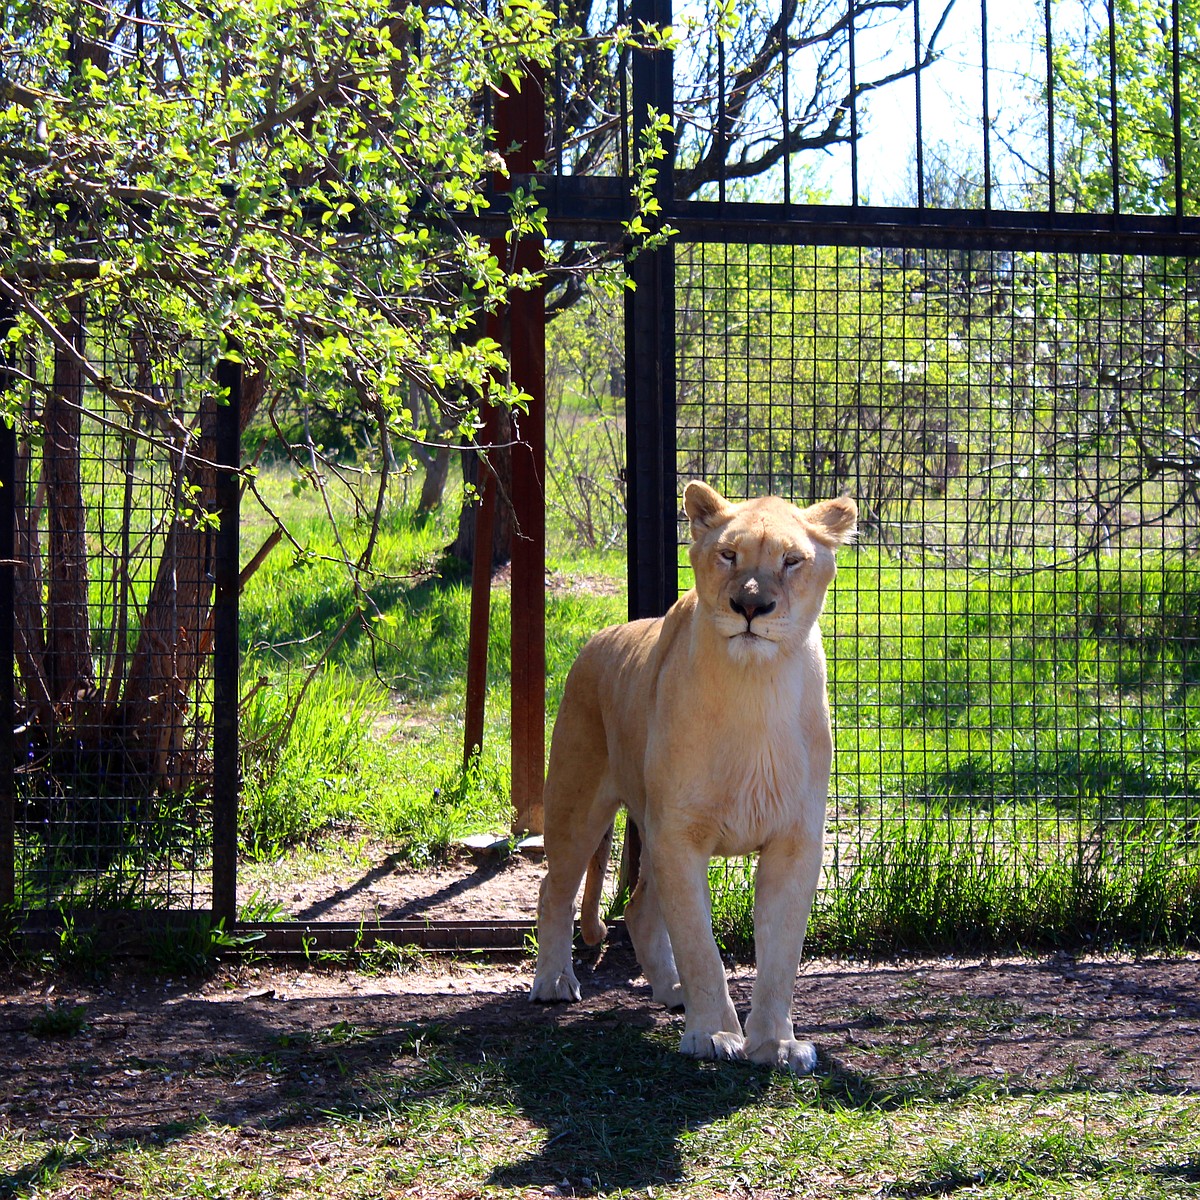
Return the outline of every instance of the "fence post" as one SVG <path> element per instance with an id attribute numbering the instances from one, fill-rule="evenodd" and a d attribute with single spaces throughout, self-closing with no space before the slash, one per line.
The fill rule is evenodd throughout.
<path id="1" fill-rule="evenodd" d="M 16 900 L 14 738 L 15 717 L 14 602 L 16 487 L 15 461 L 17 438 L 16 427 L 0 420 L 0 723 L 0 877 L 0 910 L 14 904 Z M 15 321 L 11 306 L 0 306 L 0 399 L 12 388 L 11 368 L 15 365 L 15 354 L 7 336 Z"/>
<path id="2" fill-rule="evenodd" d="M 627 523 L 630 619 L 663 615 L 678 593 L 675 398 L 675 252 L 672 245 L 639 254 L 629 268 L 635 290 L 626 294 L 625 323 L 627 369 L 626 417 L 627 429 Z M 651 108 L 673 121 L 673 54 L 668 50 L 636 51 L 632 57 L 634 143 L 639 145 L 642 132 L 649 124 Z M 658 173 L 657 193 L 666 218 L 674 201 L 674 126 L 663 136 L 667 153 Z M 672 19 L 671 0 L 633 0 L 632 21 L 668 26 Z"/>
<path id="3" fill-rule="evenodd" d="M 545 293 L 541 285 L 532 291 L 510 290 L 507 307 L 508 345 L 513 382 L 530 398 L 527 412 L 513 411 L 512 494 L 513 505 L 511 623 L 511 784 L 514 807 L 513 832 L 541 833 L 545 759 L 546 678 L 545 623 Z M 497 141 L 502 148 L 519 142 L 519 149 L 507 154 L 511 172 L 533 175 L 546 155 L 544 79 L 541 68 L 529 67 L 520 91 L 496 106 Z M 545 253 L 540 239 L 524 238 L 517 245 L 513 264 L 516 271 L 542 272 Z"/>
<path id="4" fill-rule="evenodd" d="M 226 394 L 225 402 L 217 405 L 215 501 L 220 520 L 215 543 L 213 618 L 214 643 L 213 680 L 212 884 L 214 921 L 223 921 L 229 930 L 236 919 L 237 828 L 240 775 L 238 709 L 239 654 L 238 639 L 239 590 L 240 418 L 244 369 L 241 363 L 222 357 L 216 365 L 216 383 Z"/>

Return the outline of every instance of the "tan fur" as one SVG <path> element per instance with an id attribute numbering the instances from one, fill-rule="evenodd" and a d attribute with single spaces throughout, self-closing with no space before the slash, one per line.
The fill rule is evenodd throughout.
<path id="1" fill-rule="evenodd" d="M 820 871 L 826 800 L 832 754 L 824 655 L 817 622 L 835 567 L 835 550 L 854 535 L 857 507 L 845 497 L 801 509 L 775 497 L 730 504 L 705 484 L 693 482 L 685 489 L 684 506 L 692 527 L 691 557 L 696 583 L 663 617 L 604 629 L 586 644 L 570 673 L 553 734 L 545 792 L 546 873 L 539 904 L 539 952 L 531 999 L 542 1002 L 580 998 L 571 959 L 574 901 L 586 871 L 582 929 L 589 943 L 604 937 L 598 902 L 613 818 L 624 804 L 644 837 L 640 879 L 626 912 L 627 928 L 656 1000 L 687 1010 L 682 1052 L 704 1058 L 745 1058 L 804 1073 L 815 1065 L 815 1049 L 793 1037 L 791 1002 L 803 938 Z M 711 856 L 758 853 L 755 912 L 758 975 L 745 1031 L 734 1011 L 712 932 L 707 870 Z"/>

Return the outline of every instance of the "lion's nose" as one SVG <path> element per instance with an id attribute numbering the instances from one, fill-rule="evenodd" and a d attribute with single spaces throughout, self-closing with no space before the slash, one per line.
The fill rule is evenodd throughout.
<path id="1" fill-rule="evenodd" d="M 771 613 L 776 608 L 776 602 L 760 603 L 755 599 L 748 598 L 745 603 L 731 597 L 730 602 L 733 611 L 744 618 L 748 624 L 757 616 Z"/>

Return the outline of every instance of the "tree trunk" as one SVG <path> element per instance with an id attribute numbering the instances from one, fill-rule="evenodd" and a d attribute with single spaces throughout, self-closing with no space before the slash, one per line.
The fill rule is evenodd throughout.
<path id="1" fill-rule="evenodd" d="M 511 560 L 511 545 L 514 522 L 511 495 L 512 472 L 510 451 L 506 448 L 513 435 L 512 425 L 507 413 L 493 410 L 485 437 L 494 448 L 487 452 L 487 461 L 493 476 L 493 483 L 498 488 L 492 536 L 491 564 L 493 573 Z M 460 514 L 456 539 L 446 550 L 446 554 L 470 565 L 474 560 L 477 503 L 465 499 Z M 481 489 L 481 453 L 473 448 L 463 450 L 461 457 L 464 485 Z"/>
<path id="2" fill-rule="evenodd" d="M 88 604 L 88 567 L 86 529 L 81 480 L 81 412 L 83 396 L 83 376 L 79 359 L 59 349 L 55 356 L 53 387 L 44 412 L 45 429 L 42 478 L 47 503 L 46 656 L 46 681 L 51 702 L 57 705 L 85 698 L 95 687 Z M 69 319 L 60 331 L 81 357 L 84 352 L 85 299 L 76 296 L 69 304 Z"/>
<path id="3" fill-rule="evenodd" d="M 184 734 L 193 691 L 208 655 L 207 632 L 212 602 L 215 531 L 177 516 L 168 531 L 119 703 L 111 709 L 107 721 L 122 733 L 127 752 L 159 791 L 180 791 L 194 776 L 194 764 L 187 760 Z M 217 404 L 209 397 L 200 413 L 200 437 L 192 447 L 177 446 L 179 481 L 199 489 L 194 501 L 205 514 L 214 511 L 217 473 L 211 465 L 216 455 Z M 260 374 L 245 379 L 239 414 L 239 434 L 257 408 L 264 393 L 264 377 Z"/>
<path id="4" fill-rule="evenodd" d="M 451 445 L 446 444 L 437 447 L 436 451 L 425 457 L 425 474 L 416 514 L 419 519 L 428 516 L 441 506 L 448 477 L 452 451 Z"/>

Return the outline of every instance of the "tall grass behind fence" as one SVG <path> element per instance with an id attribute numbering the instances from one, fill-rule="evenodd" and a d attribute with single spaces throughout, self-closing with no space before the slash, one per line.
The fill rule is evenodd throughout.
<path id="1" fill-rule="evenodd" d="M 1032 938 L 1033 912 L 1074 904 L 1077 927 L 1101 936 L 1135 936 L 1137 896 L 1149 887 L 1172 892 L 1167 908 L 1195 937 L 1200 887 L 1197 784 L 1200 587 L 1193 564 L 1200 531 L 1196 268 L 1179 260 L 799 247 L 691 246 L 678 250 L 679 478 L 704 477 L 735 498 L 773 490 L 802 504 L 847 490 L 858 499 L 862 516 L 858 547 L 844 551 L 825 617 L 837 749 L 826 862 L 825 912 L 853 904 L 863 941 L 904 927 L 897 905 L 944 915 L 944 924 Z M 1001 897 L 1025 894 L 1024 918 Z"/>

